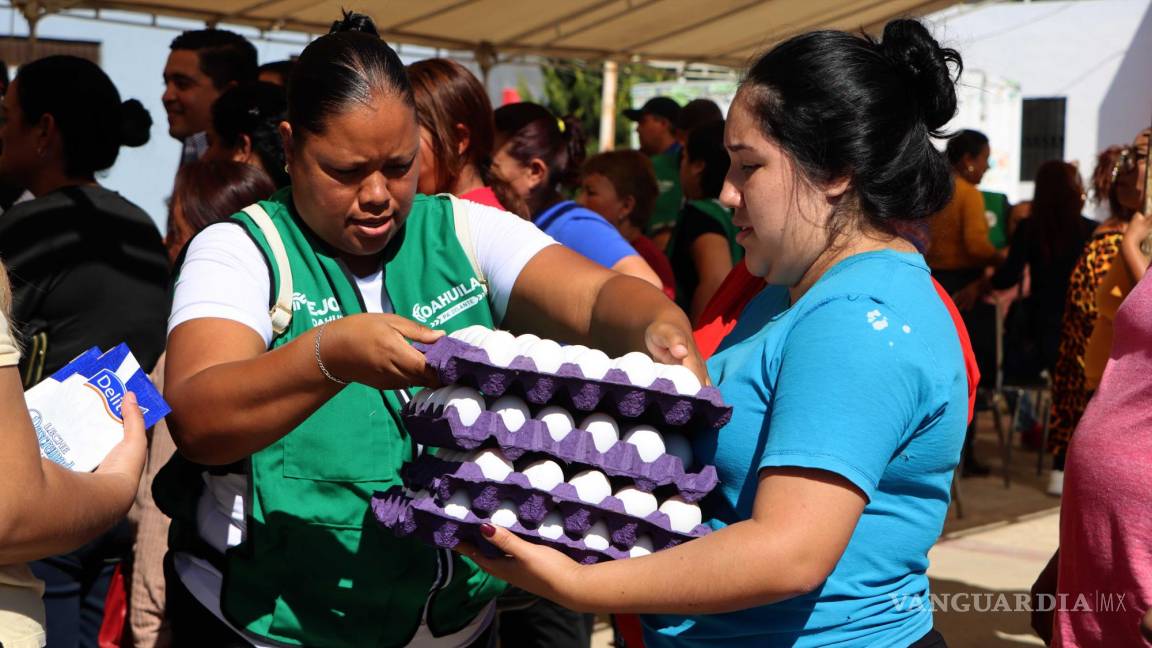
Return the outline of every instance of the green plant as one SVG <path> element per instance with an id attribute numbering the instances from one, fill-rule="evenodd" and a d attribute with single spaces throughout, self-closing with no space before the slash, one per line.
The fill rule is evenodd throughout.
<path id="1" fill-rule="evenodd" d="M 523 100 L 540 103 L 559 116 L 572 115 L 579 119 L 588 137 L 588 149 L 590 154 L 599 151 L 598 138 L 603 81 L 602 62 L 589 62 L 565 59 L 546 58 L 541 60 L 540 65 L 544 80 L 541 97 L 536 97 L 522 80 L 517 87 Z M 622 116 L 622 111 L 630 105 L 631 88 L 637 83 L 668 80 L 674 78 L 674 73 L 638 63 L 628 63 L 619 65 L 616 103 L 618 111 L 615 140 L 618 145 L 627 141 L 634 124 Z"/>

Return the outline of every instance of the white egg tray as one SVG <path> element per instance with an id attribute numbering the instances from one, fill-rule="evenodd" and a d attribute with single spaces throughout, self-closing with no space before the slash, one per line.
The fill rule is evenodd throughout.
<path id="1" fill-rule="evenodd" d="M 731 407 L 725 405 L 719 391 L 713 387 L 702 387 L 694 394 L 680 393 L 672 380 L 658 377 L 645 386 L 633 384 L 624 370 L 610 367 L 601 378 L 587 377 L 576 362 L 562 362 L 554 372 L 540 371 L 534 360 L 526 355 L 516 355 L 504 364 L 493 362 L 486 350 L 454 337 L 446 336 L 432 344 L 414 343 L 414 347 L 425 353 L 429 365 L 435 369 L 442 384 L 458 384 L 474 386 L 486 396 L 497 397 L 515 387 L 530 404 L 543 405 L 566 401 L 582 412 L 607 412 L 624 418 L 650 420 L 658 426 L 683 426 L 691 424 L 698 428 L 714 429 L 723 426 L 731 418 Z"/>
<path id="2" fill-rule="evenodd" d="M 485 446 L 498 446 L 509 460 L 514 461 L 528 453 L 545 455 L 556 458 L 568 464 L 576 464 L 601 470 L 609 476 L 631 479 L 638 489 L 649 492 L 671 485 L 685 501 L 697 501 L 718 486 L 718 479 L 714 466 L 705 466 L 697 473 L 687 473 L 679 457 L 663 453 L 653 461 L 645 463 L 635 445 L 619 440 L 604 452 L 597 449 L 592 435 L 585 430 L 573 429 L 560 442 L 553 439 L 544 423 L 538 420 L 528 420 L 515 432 L 509 430 L 500 416 L 490 411 L 481 411 L 473 424 L 465 425 L 456 410 L 449 407 L 437 412 L 418 414 L 412 412 L 416 408 L 414 400 L 403 412 L 405 427 L 416 442 L 426 446 L 468 451 Z"/>

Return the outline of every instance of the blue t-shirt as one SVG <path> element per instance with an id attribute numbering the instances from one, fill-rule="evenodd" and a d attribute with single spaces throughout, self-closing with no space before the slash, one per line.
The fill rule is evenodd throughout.
<path id="1" fill-rule="evenodd" d="M 600 215 L 571 201 L 562 201 L 545 210 L 533 218 L 533 222 L 543 231 L 564 246 L 607 268 L 611 268 L 625 257 L 637 255 L 636 251 L 622 236 L 617 229 Z"/>
<path id="2" fill-rule="evenodd" d="M 817 468 L 842 476 L 866 494 L 868 502 L 841 560 L 826 581 L 812 593 L 776 603 L 733 613 L 690 617 L 665 615 L 646 615 L 646 645 L 653 648 L 668 646 L 908 646 L 933 628 L 928 606 L 927 553 L 941 532 L 967 423 L 967 385 L 961 347 L 952 318 L 933 287 L 927 266 L 919 254 L 882 251 L 854 255 L 833 267 L 791 308 L 786 288 L 769 287 L 750 302 L 707 366 L 725 399 L 735 407 L 731 422 L 718 431 L 699 435 L 693 440 L 697 460 L 717 466 L 722 490 L 712 524 L 717 527 L 751 518 L 760 469 L 776 467 Z"/>

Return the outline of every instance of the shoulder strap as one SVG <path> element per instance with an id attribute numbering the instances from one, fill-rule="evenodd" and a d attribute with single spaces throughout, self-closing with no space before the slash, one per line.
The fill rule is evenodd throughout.
<path id="1" fill-rule="evenodd" d="M 275 335 L 281 335 L 288 329 L 292 316 L 292 300 L 293 288 L 291 270 L 284 245 L 281 236 L 265 210 L 258 202 L 242 209 L 260 229 L 272 253 L 278 271 L 279 285 L 276 294 L 276 299 L 269 313 Z"/>
<path id="2" fill-rule="evenodd" d="M 456 234 L 460 244 L 477 278 L 487 287 L 488 283 L 477 258 L 471 234 L 467 203 L 452 194 L 448 194 L 451 203 Z"/>

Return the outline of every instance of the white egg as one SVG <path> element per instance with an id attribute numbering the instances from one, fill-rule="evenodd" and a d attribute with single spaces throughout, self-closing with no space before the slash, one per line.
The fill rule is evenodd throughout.
<path id="1" fill-rule="evenodd" d="M 585 418 L 579 427 L 592 435 L 594 445 L 599 452 L 607 452 L 620 438 L 618 425 L 612 417 L 601 413 L 594 413 Z"/>
<path id="2" fill-rule="evenodd" d="M 605 474 L 597 470 L 587 470 L 579 473 L 567 482 L 574 487 L 580 500 L 592 504 L 598 504 L 612 493 L 611 486 Z"/>
<path id="3" fill-rule="evenodd" d="M 602 520 L 595 523 L 586 533 L 583 539 L 586 547 L 590 549 L 602 551 L 608 549 L 609 545 L 609 533 L 607 524 Z"/>
<path id="4" fill-rule="evenodd" d="M 666 453 L 680 458 L 683 467 L 687 470 L 693 465 L 694 459 L 690 441 L 684 435 L 677 433 L 666 433 L 663 438 Z"/>
<path id="5" fill-rule="evenodd" d="M 577 344 L 563 347 L 562 359 L 564 363 L 569 363 L 576 364 L 580 355 L 581 355 L 590 349 L 586 346 Z"/>
<path id="6" fill-rule="evenodd" d="M 432 415 L 439 415 L 445 406 L 456 386 L 446 386 L 434 390 L 425 403 L 426 408 L 425 412 Z"/>
<path id="7" fill-rule="evenodd" d="M 489 411 L 496 413 L 502 420 L 504 424 L 510 431 L 515 432 L 519 430 L 530 417 L 530 411 L 526 403 L 519 397 L 512 395 L 507 395 L 498 399 L 489 407 Z"/>
<path id="8" fill-rule="evenodd" d="M 517 355 L 515 339 L 510 332 L 497 330 L 488 335 L 481 345 L 492 364 L 503 367 L 506 367 Z"/>
<path id="9" fill-rule="evenodd" d="M 412 396 L 409 407 L 410 407 L 410 411 L 416 414 L 422 414 L 427 406 L 427 403 L 434 391 L 430 389 L 423 389 Z"/>
<path id="10" fill-rule="evenodd" d="M 506 528 L 513 526 L 518 521 L 518 514 L 516 504 L 510 500 L 503 500 L 492 514 L 490 520 L 492 524 Z"/>
<path id="11" fill-rule="evenodd" d="M 638 537 L 633 547 L 629 551 L 629 555 L 634 558 L 649 555 L 653 552 L 653 543 L 650 537 L 646 535 Z"/>
<path id="12" fill-rule="evenodd" d="M 658 510 L 658 503 L 655 496 L 651 493 L 642 491 L 632 486 L 628 486 L 620 489 L 613 495 L 622 502 L 626 513 L 631 516 L 643 518 Z"/>
<path id="13" fill-rule="evenodd" d="M 575 361 L 585 378 L 596 379 L 602 379 L 607 372 L 612 366 L 612 361 L 605 353 L 597 349 L 589 349 L 578 356 Z"/>
<path id="14" fill-rule="evenodd" d="M 539 371 L 550 373 L 556 372 L 559 368 L 563 361 L 563 351 L 559 344 L 552 340 L 543 339 L 538 341 L 529 348 L 527 354 L 533 361 Z"/>
<path id="15" fill-rule="evenodd" d="M 537 531 L 540 536 L 547 539 L 554 540 L 559 539 L 563 534 L 563 518 L 558 512 L 554 511 L 547 514 L 539 526 Z"/>
<path id="16" fill-rule="evenodd" d="M 492 331 L 487 327 L 480 325 L 472 325 L 453 332 L 449 336 L 460 340 L 474 346 L 480 346 L 487 337 Z"/>
<path id="17" fill-rule="evenodd" d="M 545 424 L 552 439 L 556 441 L 562 441 L 575 427 L 575 422 L 571 414 L 563 408 L 556 406 L 550 406 L 543 409 L 538 413 L 536 418 Z"/>
<path id="18" fill-rule="evenodd" d="M 466 425 L 472 425 L 479 417 L 480 413 L 485 410 L 486 404 L 482 395 L 475 389 L 465 386 L 458 386 L 453 389 L 447 397 L 445 409 L 454 409 L 458 414 L 462 423 Z"/>
<path id="19" fill-rule="evenodd" d="M 662 436 L 654 427 L 647 425 L 640 425 L 634 427 L 623 435 L 623 441 L 636 447 L 639 455 L 644 462 L 653 462 L 666 451 Z"/>
<path id="20" fill-rule="evenodd" d="M 694 372 L 682 365 L 660 365 L 659 377 L 670 380 L 674 385 L 677 392 L 682 395 L 686 395 L 690 396 L 695 395 L 699 392 L 702 386 Z"/>
<path id="21" fill-rule="evenodd" d="M 529 333 L 525 333 L 515 337 L 517 355 L 526 356 L 531 347 L 541 340 L 539 336 Z"/>
<path id="22" fill-rule="evenodd" d="M 470 512 L 471 502 L 470 496 L 463 490 L 459 490 L 454 493 L 447 502 L 444 507 L 444 513 L 449 516 L 461 520 L 465 519 Z"/>
<path id="23" fill-rule="evenodd" d="M 491 448 L 480 451 L 473 456 L 471 460 L 478 465 L 483 475 L 488 479 L 499 481 L 503 481 L 507 476 L 513 472 L 513 466 L 512 462 L 508 460 L 500 449 L 496 448 Z"/>
<path id="24" fill-rule="evenodd" d="M 556 461 L 546 460 L 538 460 L 530 464 L 521 471 L 527 478 L 532 487 L 542 490 L 549 491 L 564 481 L 564 475 L 562 469 Z"/>
<path id="25" fill-rule="evenodd" d="M 669 516 L 671 529 L 678 532 L 685 533 L 690 532 L 702 522 L 702 514 L 698 505 L 686 502 L 678 496 L 673 496 L 660 505 L 659 511 Z"/>
<path id="26" fill-rule="evenodd" d="M 628 377 L 629 382 L 635 386 L 648 387 L 656 378 L 656 369 L 655 364 L 649 356 L 640 352 L 631 352 L 615 360 L 614 367 L 624 372 Z"/>

